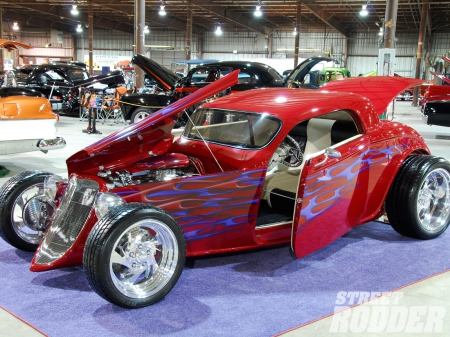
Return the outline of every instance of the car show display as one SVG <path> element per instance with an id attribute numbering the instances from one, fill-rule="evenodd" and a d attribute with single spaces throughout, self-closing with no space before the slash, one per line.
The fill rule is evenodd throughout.
<path id="1" fill-rule="evenodd" d="M 284 78 L 268 65 L 256 62 L 238 61 L 209 62 L 192 68 L 182 79 L 169 70 L 143 55 L 135 55 L 132 60 L 133 64 L 143 69 L 147 76 L 157 81 L 157 86 L 153 93 L 137 93 L 124 95 L 120 101 L 124 118 L 132 123 L 139 121 L 152 113 L 201 88 L 235 70 L 240 70 L 238 83 L 232 86 L 226 93 L 238 92 L 257 88 L 276 87 L 286 87 L 294 83 L 296 87 L 300 87 L 305 77 L 315 65 L 321 62 L 331 62 L 332 58 L 318 57 L 312 57 L 299 64 L 288 76 Z M 177 124 L 181 126 L 186 124 L 187 120 L 184 115 Z"/>
<path id="2" fill-rule="evenodd" d="M 68 63 L 57 62 L 41 65 L 31 65 L 19 67 L 15 69 L 18 80 L 17 85 L 30 88 L 40 92 L 52 103 L 54 110 L 61 114 L 80 115 L 80 89 L 83 88 L 116 88 L 124 83 L 124 78 L 121 70 L 115 70 L 108 73 L 96 76 L 92 76 L 87 72 L 86 68 L 74 63 Z"/>
<path id="3" fill-rule="evenodd" d="M 144 307 L 160 300 L 174 287 L 182 273 L 186 257 L 223 253 L 290 243 L 296 257 L 301 258 L 333 242 L 354 227 L 386 215 L 397 233 L 419 239 L 434 239 L 446 231 L 450 221 L 450 164 L 442 158 L 433 156 L 422 138 L 415 130 L 400 123 L 382 120 L 378 117 L 399 93 L 424 81 L 397 77 L 363 77 L 331 82 L 317 90 L 281 88 L 256 89 L 230 94 L 202 104 L 205 100 L 239 84 L 239 71 L 234 71 L 138 121 L 67 158 L 68 180 L 44 171 L 25 171 L 11 178 L 0 190 L 0 236 L 17 249 L 35 252 L 30 270 L 43 271 L 82 264 L 89 286 L 107 301 L 126 308 Z M 190 116 L 181 137 L 174 137 L 171 130 L 186 109 L 200 103 L 199 108 Z"/>

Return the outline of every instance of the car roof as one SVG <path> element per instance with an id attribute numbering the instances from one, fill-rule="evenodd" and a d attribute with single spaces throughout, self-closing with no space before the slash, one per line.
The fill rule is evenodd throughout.
<path id="1" fill-rule="evenodd" d="M 295 125 L 301 121 L 319 116 L 334 111 L 352 109 L 358 115 L 360 120 L 364 120 L 363 124 L 377 122 L 378 118 L 373 107 L 367 99 L 359 95 L 349 93 L 322 91 L 308 89 L 272 88 L 265 88 L 234 93 L 203 105 L 202 108 L 216 108 L 240 111 L 245 111 L 266 114 L 277 118 L 286 123 Z M 318 102 L 326 102 L 326 104 L 318 104 Z"/>
<path id="2" fill-rule="evenodd" d="M 232 67 L 235 69 L 241 69 L 251 67 L 255 68 L 259 70 L 265 71 L 270 68 L 275 69 L 269 65 L 262 63 L 258 62 L 246 61 L 218 61 L 220 62 L 216 62 L 201 64 L 195 68 L 194 67 L 191 71 L 195 70 L 197 68 L 202 68 L 207 67 L 205 68 L 214 67 Z"/>

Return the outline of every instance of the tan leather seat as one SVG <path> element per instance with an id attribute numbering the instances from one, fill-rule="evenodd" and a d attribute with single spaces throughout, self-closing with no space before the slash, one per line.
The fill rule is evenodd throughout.
<path id="1" fill-rule="evenodd" d="M 304 163 L 310 158 L 316 155 L 320 152 L 331 146 L 331 129 L 335 121 L 336 120 L 324 119 L 316 119 L 314 118 L 309 120 L 307 127 L 307 139 L 302 164 L 298 167 L 290 168 L 284 171 L 280 171 L 266 177 L 264 188 L 265 193 L 263 197 L 267 200 L 268 204 L 272 207 L 272 204 L 270 198 L 270 193 L 275 189 L 277 189 L 297 194 L 299 179 Z"/>

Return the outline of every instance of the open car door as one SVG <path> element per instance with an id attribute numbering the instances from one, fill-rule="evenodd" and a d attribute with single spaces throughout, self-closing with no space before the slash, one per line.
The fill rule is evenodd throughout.
<path id="1" fill-rule="evenodd" d="M 300 178 L 297 196 L 297 200 L 291 238 L 291 244 L 296 256 L 300 258 L 323 247 L 336 240 L 352 228 L 359 224 L 364 211 L 369 189 L 369 141 L 367 136 L 361 135 L 341 145 L 329 147 L 310 158 L 306 160 Z"/>

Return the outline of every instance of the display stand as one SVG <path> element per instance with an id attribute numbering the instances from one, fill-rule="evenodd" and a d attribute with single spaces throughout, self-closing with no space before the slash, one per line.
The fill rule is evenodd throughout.
<path id="1" fill-rule="evenodd" d="M 83 133 L 92 134 L 101 134 L 101 132 L 96 129 L 96 121 L 98 110 L 98 101 L 97 94 L 92 90 L 83 89 L 83 98 L 81 104 L 85 109 L 88 109 L 88 125 L 87 129 L 83 130 L 82 129 Z M 100 101 L 101 102 L 101 98 Z"/>
<path id="2" fill-rule="evenodd" d="M 102 134 L 101 132 L 96 129 L 96 122 L 97 108 L 89 108 L 88 117 L 88 125 L 87 129 L 83 130 L 84 133 L 90 134 L 94 133 L 95 134 Z M 96 111 L 93 110 L 95 109 Z"/>

